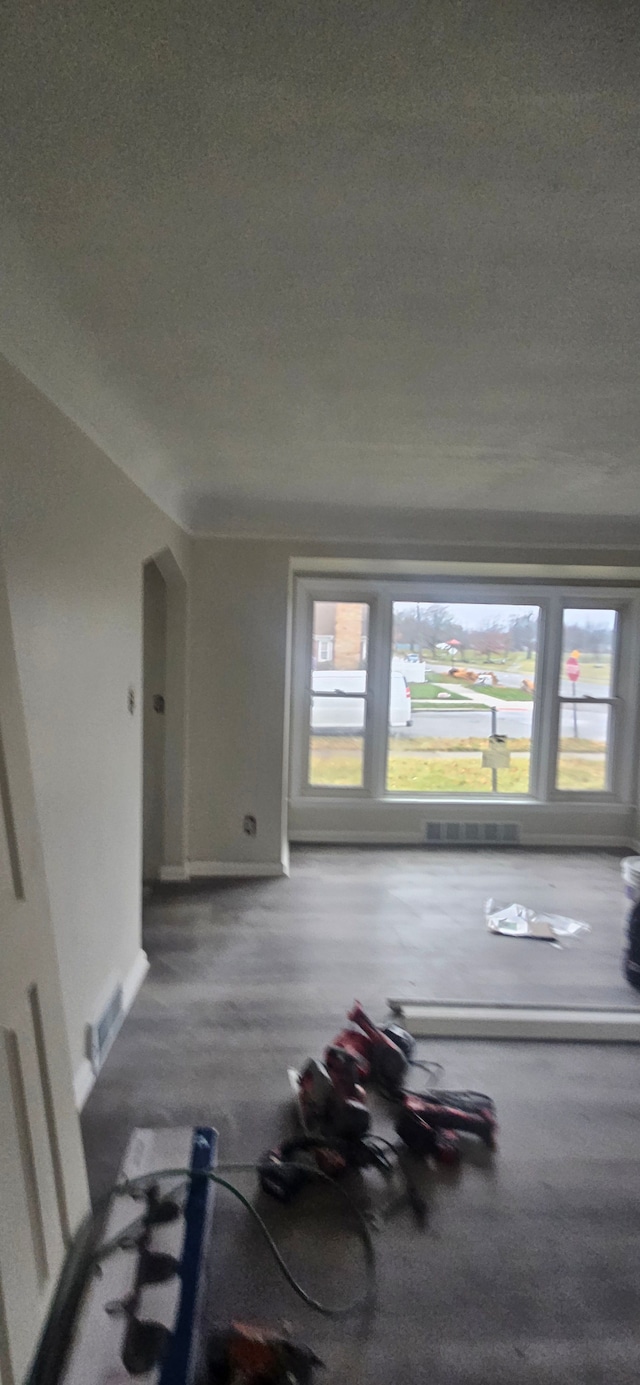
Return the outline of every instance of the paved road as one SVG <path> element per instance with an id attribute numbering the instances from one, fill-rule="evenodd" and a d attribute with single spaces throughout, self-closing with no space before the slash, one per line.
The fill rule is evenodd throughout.
<path id="1" fill-rule="evenodd" d="M 454 737 L 485 737 L 491 733 L 491 711 L 476 706 L 459 711 L 438 710 L 428 711 L 413 711 L 413 726 L 401 730 L 395 729 L 392 734 L 410 738 L 417 738 L 439 736 L 445 738 Z M 526 737 L 531 734 L 532 708 L 511 703 L 496 711 L 498 733 L 513 737 Z M 603 710 L 593 708 L 583 715 L 578 707 L 577 711 L 578 733 L 588 739 L 606 739 L 607 713 Z"/>

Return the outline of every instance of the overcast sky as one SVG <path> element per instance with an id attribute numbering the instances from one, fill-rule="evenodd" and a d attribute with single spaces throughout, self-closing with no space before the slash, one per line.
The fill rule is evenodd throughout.
<path id="1" fill-rule="evenodd" d="M 531 605 L 511 605 L 476 603 L 432 603 L 424 602 L 419 604 L 425 612 L 430 605 L 446 606 L 453 620 L 463 626 L 490 624 L 495 621 L 506 624 L 513 618 L 521 617 L 530 613 L 537 619 L 538 609 Z M 396 602 L 393 609 L 396 614 L 411 614 L 415 611 L 416 603 Z"/>
<path id="2" fill-rule="evenodd" d="M 426 611 L 430 605 L 445 605 L 453 620 L 464 627 L 477 626 L 481 628 L 495 621 L 507 625 L 511 619 L 531 614 L 535 619 L 538 615 L 538 608 L 529 604 L 518 605 L 491 603 L 483 603 L 423 602 L 418 604 Z M 565 614 L 565 624 L 587 627 L 596 626 L 610 630 L 614 628 L 616 615 L 615 611 L 575 609 L 566 609 Z M 413 602 L 394 602 L 394 610 L 395 614 L 413 614 L 417 603 Z"/>

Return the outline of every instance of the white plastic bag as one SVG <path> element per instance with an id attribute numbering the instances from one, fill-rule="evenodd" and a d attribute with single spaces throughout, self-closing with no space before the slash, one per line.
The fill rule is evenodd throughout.
<path id="1" fill-rule="evenodd" d="M 517 903 L 502 908 L 492 899 L 488 899 L 485 906 L 485 918 L 489 931 L 516 938 L 528 938 L 547 941 L 557 946 L 562 946 L 557 940 L 559 937 L 574 938 L 590 931 L 590 926 L 583 922 L 567 917 L 544 912 L 539 912 Z"/>

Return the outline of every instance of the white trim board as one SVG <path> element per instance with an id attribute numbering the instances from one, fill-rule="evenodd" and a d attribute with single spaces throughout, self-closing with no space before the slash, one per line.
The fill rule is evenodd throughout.
<path id="1" fill-rule="evenodd" d="M 146 953 L 141 947 L 137 953 L 133 963 L 121 982 L 122 987 L 123 1017 L 128 1013 L 144 980 L 149 968 L 149 961 Z M 78 1110 L 82 1109 L 88 1098 L 96 1080 L 96 1075 L 89 1060 L 85 1057 L 79 1065 L 74 1074 L 73 1083 L 75 1103 Z"/>
<path id="2" fill-rule="evenodd" d="M 640 1043 L 640 1009 L 613 1008 L 609 1009 L 565 1006 L 516 1005 L 457 1002 L 423 1002 L 393 999 L 388 1001 L 389 1007 L 411 1034 L 417 1037 L 492 1040 L 531 1040 L 536 1041 Z"/>
<path id="3" fill-rule="evenodd" d="M 73 1079 L 73 1085 L 75 1104 L 78 1111 L 82 1110 L 90 1094 L 96 1079 L 96 1075 L 89 1059 L 84 1058 L 76 1070 Z"/>
<path id="4" fill-rule="evenodd" d="M 189 868 L 185 865 L 162 865 L 159 870 L 158 878 L 161 883 L 177 883 L 188 882 L 190 878 Z"/>
<path id="5" fill-rule="evenodd" d="M 359 829 L 294 828 L 288 833 L 291 845 L 371 845 L 392 846 L 403 845 L 424 848 L 425 852 L 449 848 L 474 850 L 479 846 L 486 850 L 493 848 L 502 851 L 521 848 L 543 848 L 555 846 L 561 848 L 592 848 L 606 850 L 640 850 L 640 845 L 623 834 L 613 835 L 581 833 L 571 834 L 559 834 L 553 831 L 532 833 L 524 831 L 518 844 L 448 842 L 432 843 L 425 841 L 425 832 L 413 832 L 409 829 L 396 831 Z M 470 815 L 461 812 L 459 820 L 472 820 Z M 450 817 L 447 821 L 458 821 Z"/>
<path id="6" fill-rule="evenodd" d="M 281 877 L 289 874 L 283 862 L 237 862 L 215 861 L 190 861 L 187 868 L 190 878 L 246 877 L 255 878 Z"/>

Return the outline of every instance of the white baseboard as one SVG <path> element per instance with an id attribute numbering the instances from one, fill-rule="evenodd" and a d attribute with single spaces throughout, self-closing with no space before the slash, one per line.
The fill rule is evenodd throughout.
<path id="1" fill-rule="evenodd" d="M 464 1002 L 437 1002 L 393 999 L 389 1001 L 389 1007 L 414 1037 L 496 1040 L 523 1040 L 604 1043 L 640 1043 L 640 1009 L 625 1009 L 617 1006 L 609 1009 L 572 1006 L 491 1004 Z"/>
<path id="2" fill-rule="evenodd" d="M 290 844 L 345 845 L 385 845 L 405 846 L 426 845 L 424 833 L 403 830 L 397 831 L 345 829 L 293 829 L 289 835 Z"/>
<path id="3" fill-rule="evenodd" d="M 187 865 L 162 865 L 159 870 L 159 880 L 164 883 L 177 883 L 188 882 L 190 878 L 190 873 Z"/>
<path id="4" fill-rule="evenodd" d="M 123 1017 L 128 1013 L 144 980 L 149 968 L 149 960 L 144 950 L 140 947 L 133 963 L 122 980 Z M 85 1057 L 76 1070 L 73 1080 L 74 1096 L 77 1109 L 81 1110 L 86 1102 L 96 1080 L 96 1075 L 89 1059 Z"/>
<path id="5" fill-rule="evenodd" d="M 235 877 L 258 878 L 281 877 L 287 874 L 286 866 L 281 862 L 237 862 L 215 861 L 191 861 L 188 866 L 190 878 L 204 878 Z"/>
<path id="6" fill-rule="evenodd" d="M 426 843 L 424 834 L 408 831 L 393 831 L 346 829 L 297 829 L 290 832 L 290 842 L 294 845 L 366 845 L 422 847 L 427 851 L 449 846 L 458 849 L 464 849 L 466 843 Z M 601 834 L 559 834 L 551 831 L 546 833 L 524 833 L 518 845 L 522 847 L 541 848 L 554 847 L 578 849 L 640 849 L 640 844 L 630 842 L 622 837 L 612 837 Z M 514 848 L 503 844 L 496 844 L 496 849 L 508 851 Z M 490 844 L 480 843 L 485 847 L 489 850 Z"/>
<path id="7" fill-rule="evenodd" d="M 149 960 L 145 951 L 140 947 L 132 965 L 122 980 L 123 1008 L 125 1014 L 129 1011 L 149 969 Z"/>

